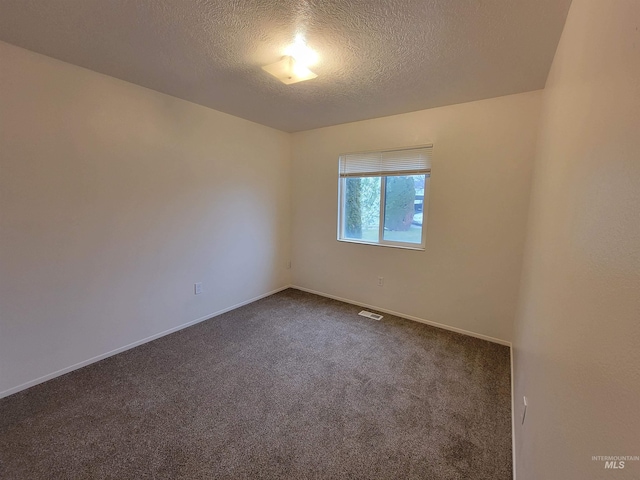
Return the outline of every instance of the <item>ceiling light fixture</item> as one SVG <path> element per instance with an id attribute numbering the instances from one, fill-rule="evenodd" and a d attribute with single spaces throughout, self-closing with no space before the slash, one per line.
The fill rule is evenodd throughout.
<path id="1" fill-rule="evenodd" d="M 303 36 L 298 33 L 294 43 L 285 49 L 283 58 L 279 61 L 269 65 L 263 66 L 262 69 L 274 76 L 287 85 L 315 78 L 318 76 L 307 67 L 314 64 L 318 61 L 318 56 L 316 52 L 307 46 Z"/>
<path id="2" fill-rule="evenodd" d="M 291 56 L 284 56 L 281 61 L 262 67 L 262 69 L 275 77 L 285 84 L 291 84 L 312 79 L 317 77 L 317 75 L 306 67 L 298 62 Z"/>

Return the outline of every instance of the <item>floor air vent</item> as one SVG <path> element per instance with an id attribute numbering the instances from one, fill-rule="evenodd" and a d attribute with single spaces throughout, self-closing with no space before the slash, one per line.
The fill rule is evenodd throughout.
<path id="1" fill-rule="evenodd" d="M 362 316 L 375 320 L 380 320 L 384 317 L 381 315 L 377 314 L 367 311 L 364 310 L 360 312 L 359 313 L 358 315 Z"/>

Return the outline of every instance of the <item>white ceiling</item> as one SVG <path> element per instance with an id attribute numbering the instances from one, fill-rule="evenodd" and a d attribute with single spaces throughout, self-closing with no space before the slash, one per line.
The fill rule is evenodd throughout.
<path id="1" fill-rule="evenodd" d="M 521 92 L 543 89 L 571 0 L 147 0 L 0 0 L 0 40 L 234 115 L 290 132 Z M 286 86 L 262 70 L 261 66 L 278 61 L 298 31 L 304 33 L 310 46 L 320 54 L 320 63 L 312 68 L 318 75 L 317 79 Z"/>

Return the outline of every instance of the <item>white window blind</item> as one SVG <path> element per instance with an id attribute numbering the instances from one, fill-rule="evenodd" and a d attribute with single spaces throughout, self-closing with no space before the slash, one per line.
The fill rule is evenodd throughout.
<path id="1" fill-rule="evenodd" d="M 430 176 L 431 168 L 432 145 L 426 146 L 385 151 L 345 154 L 339 157 L 340 178 L 404 175 L 425 175 Z"/>

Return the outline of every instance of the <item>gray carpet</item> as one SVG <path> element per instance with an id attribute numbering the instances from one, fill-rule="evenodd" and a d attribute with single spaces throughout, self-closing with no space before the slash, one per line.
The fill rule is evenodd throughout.
<path id="1" fill-rule="evenodd" d="M 4 479 L 255 479 L 511 479 L 510 369 L 509 348 L 387 315 L 380 323 L 356 315 L 361 308 L 290 289 L 6 398 L 0 401 L 0 477 Z"/>

